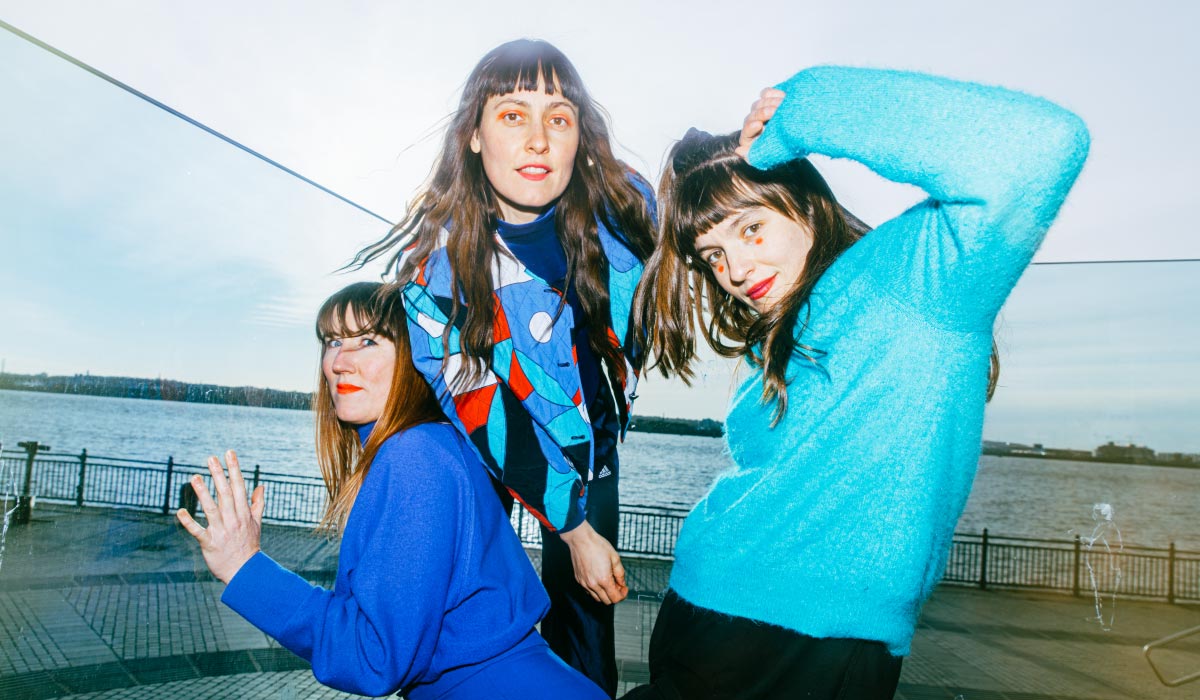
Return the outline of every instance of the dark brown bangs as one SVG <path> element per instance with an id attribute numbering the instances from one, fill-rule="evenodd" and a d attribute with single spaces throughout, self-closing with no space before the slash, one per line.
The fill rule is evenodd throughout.
<path id="1" fill-rule="evenodd" d="M 320 308 L 315 326 L 317 338 L 323 343 L 329 338 L 342 337 L 351 337 L 370 334 L 382 336 L 394 341 L 401 329 L 404 319 L 398 293 L 377 282 L 359 282 L 348 286 L 331 296 Z M 346 320 L 348 310 L 352 316 L 354 328 L 348 326 Z"/>
<path id="2" fill-rule="evenodd" d="M 710 162 L 681 178 L 676 189 L 672 225 L 667 234 L 681 253 L 692 258 L 696 256 L 695 239 L 720 224 L 731 216 L 753 207 L 766 207 L 797 221 L 803 220 L 802 213 L 796 210 L 786 184 L 768 180 L 737 156 L 731 158 Z M 708 267 L 694 263 L 701 269 Z"/>
<path id="3" fill-rule="evenodd" d="M 588 99 L 581 80 L 573 66 L 559 50 L 547 42 L 536 40 L 517 40 L 496 48 L 482 61 L 479 82 L 484 103 L 491 97 L 519 91 L 537 91 L 540 82 L 545 93 L 552 95 L 559 91 L 578 108 Z"/>

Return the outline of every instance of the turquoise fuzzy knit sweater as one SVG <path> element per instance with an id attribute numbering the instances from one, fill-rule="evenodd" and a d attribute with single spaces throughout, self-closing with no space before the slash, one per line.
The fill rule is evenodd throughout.
<path id="1" fill-rule="evenodd" d="M 896 655 L 907 654 L 921 606 L 942 574 L 956 523 L 966 501 L 979 458 L 992 329 L 996 315 L 1043 238 L 1085 161 L 1090 137 L 1079 117 L 1047 101 L 1011 91 L 913 73 L 821 66 L 803 71 L 779 86 L 788 95 L 750 151 L 750 163 L 764 169 L 810 153 L 857 160 L 888 179 L 921 187 L 930 197 L 867 235 L 831 265 L 814 288 L 797 341 L 820 351 L 818 369 L 800 357 L 789 366 L 788 410 L 776 427 L 770 427 L 774 406 L 762 404 L 762 374 L 754 367 L 733 398 L 725 429 L 735 468 L 722 475 L 688 517 L 678 540 L 671 586 L 684 599 L 708 609 L 770 623 L 816 637 L 880 640 Z"/>

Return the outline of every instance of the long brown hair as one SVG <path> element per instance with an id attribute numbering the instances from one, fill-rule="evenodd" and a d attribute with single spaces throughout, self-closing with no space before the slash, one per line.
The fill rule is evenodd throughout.
<path id="1" fill-rule="evenodd" d="M 474 382 L 485 369 L 493 344 L 493 264 L 501 250 L 495 241 L 495 224 L 499 213 L 497 199 L 484 173 L 481 157 L 470 149 L 470 139 L 478 128 L 488 98 L 520 90 L 537 90 L 540 84 L 549 95 L 557 89 L 577 107 L 580 138 L 571 179 L 556 206 L 556 229 L 568 261 L 568 282 L 574 285 L 583 310 L 591 348 L 610 370 L 610 376 L 625 365 L 619 350 L 607 334 L 608 304 L 608 263 L 597 234 L 598 217 L 610 230 L 619 231 L 632 252 L 643 262 L 654 248 L 654 231 L 648 203 L 630 180 L 630 172 L 612 153 L 605 113 L 590 97 L 573 65 L 558 49 L 545 41 L 524 39 L 505 43 L 486 54 L 468 77 L 457 110 L 453 115 L 426 188 L 411 202 L 406 217 L 381 240 L 359 251 L 351 266 L 360 266 L 388 254 L 388 269 L 397 269 L 396 281 L 404 285 L 439 245 L 439 234 L 444 225 L 452 230 L 446 244 L 453 285 L 462 296 L 454 295 L 450 317 L 454 324 L 466 308 L 460 338 L 463 353 L 468 359 L 462 381 Z"/>
<path id="2" fill-rule="evenodd" d="M 401 297 L 396 291 L 374 282 L 359 282 L 348 286 L 329 297 L 320 308 L 316 322 L 316 334 L 324 355 L 326 342 L 330 339 L 372 334 L 387 338 L 395 345 L 396 362 L 389 394 L 383 411 L 365 444 L 361 443 L 356 427 L 337 418 L 328 381 L 319 367 L 317 391 L 313 394 L 312 407 L 315 419 L 317 458 L 327 491 L 328 501 L 318 529 L 334 533 L 342 531 L 362 483 L 381 445 L 391 436 L 417 424 L 444 419 L 440 406 L 428 385 L 413 365 Z"/>
<path id="3" fill-rule="evenodd" d="M 776 402 L 775 423 L 787 409 L 787 365 L 796 355 L 819 366 L 822 350 L 797 342 L 807 321 L 801 313 L 815 284 L 835 260 L 871 229 L 838 203 L 825 180 L 807 159 L 796 159 L 766 172 L 754 168 L 735 152 L 739 134 L 716 136 L 692 129 L 671 149 L 659 189 L 661 240 L 648 264 L 634 304 L 634 324 L 655 356 L 654 364 L 664 376 L 677 375 L 689 384 L 694 375 L 692 364 L 696 358 L 693 329 L 697 329 L 715 352 L 724 357 L 744 357 L 763 370 L 763 403 Z M 763 206 L 804 225 L 813 232 L 813 242 L 799 281 L 781 301 L 762 315 L 723 291 L 711 269 L 696 253 L 695 239 L 736 212 L 755 206 Z M 994 346 L 987 393 L 990 399 L 1000 369 Z"/>

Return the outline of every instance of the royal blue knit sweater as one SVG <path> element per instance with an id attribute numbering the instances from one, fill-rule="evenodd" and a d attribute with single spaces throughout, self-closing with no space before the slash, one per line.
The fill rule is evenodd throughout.
<path id="1" fill-rule="evenodd" d="M 871 232 L 842 255 L 819 280 L 797 327 L 797 342 L 817 350 L 817 365 L 797 356 L 788 367 L 788 409 L 779 424 L 770 427 L 775 406 L 762 404 L 762 372 L 753 368 L 734 396 L 725 427 L 735 467 L 720 477 L 687 518 L 678 541 L 671 586 L 684 599 L 708 609 L 771 623 L 815 637 L 881 640 L 894 655 L 907 655 L 921 606 L 942 574 L 956 522 L 965 504 L 978 462 L 994 319 L 1043 238 L 1086 159 L 1090 137 L 1080 119 L 1050 102 L 1015 92 L 912 73 L 820 66 L 800 73 L 778 87 L 788 95 L 750 151 L 750 163 L 764 169 L 810 153 L 857 160 L 888 179 L 921 187 L 929 198 Z"/>
<path id="2" fill-rule="evenodd" d="M 548 598 L 503 511 L 485 469 L 452 425 L 431 423 L 412 427 L 385 440 L 363 481 L 343 532 L 334 590 L 314 586 L 259 552 L 240 569 L 222 594 L 222 601 L 295 654 L 311 662 L 315 677 L 324 684 L 350 692 L 379 697 L 405 688 L 410 699 L 436 697 L 485 664 L 500 661 L 530 635 L 548 608 Z M 372 425 L 360 430 L 364 442 Z"/>

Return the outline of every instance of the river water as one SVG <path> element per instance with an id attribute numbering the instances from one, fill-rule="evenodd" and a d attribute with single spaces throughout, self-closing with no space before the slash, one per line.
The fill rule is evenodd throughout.
<path id="1" fill-rule="evenodd" d="M 0 391 L 0 437 L 5 449 L 15 449 L 17 441 L 36 440 L 51 446 L 53 452 L 77 453 L 84 448 L 92 455 L 165 461 L 170 454 L 178 463 L 203 464 L 205 457 L 231 447 L 238 450 L 243 465 L 259 464 L 264 472 L 317 476 L 310 413 L 300 411 L 8 391 Z M 1093 504 L 1109 503 L 1126 544 L 1164 547 L 1173 540 L 1180 548 L 1200 551 L 1200 469 L 1189 469 L 984 456 L 958 531 L 976 533 L 986 527 L 992 535 L 1068 539 L 1078 532 L 1088 536 L 1093 530 Z M 620 452 L 622 503 L 688 509 L 702 496 L 715 476 L 730 465 L 721 439 L 630 432 Z"/>

